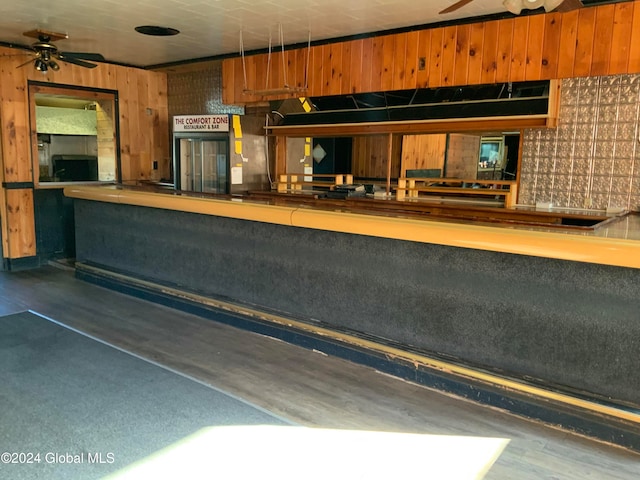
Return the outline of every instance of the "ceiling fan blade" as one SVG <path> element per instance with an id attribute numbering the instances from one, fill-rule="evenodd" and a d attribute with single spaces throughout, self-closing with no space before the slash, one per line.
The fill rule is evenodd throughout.
<path id="1" fill-rule="evenodd" d="M 443 14 L 450 13 L 459 9 L 465 6 L 473 1 L 474 0 L 459 0 L 459 1 L 439 12 L 439 14 Z"/>
<path id="2" fill-rule="evenodd" d="M 20 68 L 34 62 L 34 60 L 36 59 L 32 58 L 27 61 L 17 66 L 16 68 Z"/>
<path id="3" fill-rule="evenodd" d="M 67 59 L 71 58 L 76 59 L 82 60 L 97 61 L 106 61 L 102 54 L 97 53 L 75 52 L 60 52 L 59 55 L 64 57 Z"/>
<path id="4" fill-rule="evenodd" d="M 80 59 L 75 58 L 72 56 L 69 57 L 60 53 L 59 52 L 56 56 L 58 59 L 67 63 L 75 64 L 76 65 L 87 68 L 93 68 L 97 67 L 97 65 L 93 63 L 87 62 Z"/>
<path id="5" fill-rule="evenodd" d="M 583 1 L 579 0 L 565 0 L 553 11 L 558 12 L 566 12 L 584 7 Z"/>

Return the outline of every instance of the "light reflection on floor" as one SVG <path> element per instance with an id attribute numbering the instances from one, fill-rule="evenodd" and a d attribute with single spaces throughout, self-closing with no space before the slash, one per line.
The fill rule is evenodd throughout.
<path id="1" fill-rule="evenodd" d="M 264 426 L 230 426 L 206 428 L 108 477 L 112 480 L 181 478 L 190 479 L 276 479 L 280 480 L 333 479 L 440 479 L 453 480 L 482 479 L 508 444 L 509 439 L 440 435 L 431 435 L 309 428 L 303 427 L 262 425 Z"/>

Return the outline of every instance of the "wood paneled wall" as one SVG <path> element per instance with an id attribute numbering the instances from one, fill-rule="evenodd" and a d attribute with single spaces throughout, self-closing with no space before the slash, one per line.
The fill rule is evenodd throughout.
<path id="1" fill-rule="evenodd" d="M 267 54 L 245 56 L 247 82 L 245 86 L 242 57 L 223 60 L 223 101 L 228 104 L 241 104 L 291 96 L 322 96 L 377 91 L 548 79 L 640 72 L 640 0 L 577 9 L 569 12 L 531 15 L 464 25 L 442 27 L 315 46 L 308 52 L 307 48 L 286 51 L 284 69 L 280 51 L 272 54 L 269 74 L 267 76 Z M 257 90 L 282 88 L 285 84 L 293 88 L 309 87 L 305 94 L 254 95 L 243 93 L 244 89 Z"/>
<path id="2" fill-rule="evenodd" d="M 431 134 L 427 135 L 405 135 L 402 137 L 401 168 L 400 176 L 405 178 L 407 170 L 420 169 L 440 169 L 443 173 L 445 159 L 445 155 L 447 148 L 447 134 Z"/>
<path id="3" fill-rule="evenodd" d="M 169 175 L 170 153 L 166 74 L 100 63 L 95 69 L 88 69 L 69 64 L 63 64 L 58 72 L 48 72 L 46 76 L 28 65 L 16 68 L 28 58 L 15 54 L 23 51 L 0 47 L 0 115 L 2 154 L 0 161 L 2 183 L 15 184 L 34 181 L 31 148 L 28 89 L 27 85 L 29 80 L 59 84 L 115 90 L 119 92 L 119 116 L 122 175 L 123 180 L 147 179 L 151 177 L 152 161 L 158 160 L 161 176 Z M 33 197 L 33 192 L 31 188 L 13 189 L 2 188 L 4 202 L 0 202 L 4 258 L 12 259 L 36 255 Z"/>
<path id="4" fill-rule="evenodd" d="M 383 179 L 387 178 L 389 155 L 389 147 L 390 135 L 371 135 L 369 136 L 357 136 L 353 138 L 352 155 L 352 169 L 351 173 L 356 177 Z M 391 149 L 391 178 L 396 178 L 400 175 L 401 151 L 401 137 L 393 134 Z"/>

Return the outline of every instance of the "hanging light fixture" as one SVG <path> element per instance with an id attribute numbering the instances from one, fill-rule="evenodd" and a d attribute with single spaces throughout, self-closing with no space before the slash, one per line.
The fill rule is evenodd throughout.
<path id="1" fill-rule="evenodd" d="M 36 70 L 42 72 L 42 73 L 46 73 L 48 69 L 48 67 L 47 63 L 43 60 L 39 58 L 35 60 L 34 65 Z"/>
<path id="2" fill-rule="evenodd" d="M 34 62 L 34 66 L 36 70 L 46 74 L 49 69 L 56 71 L 60 69 L 59 65 L 56 61 L 51 58 L 51 52 L 44 50 L 40 55 Z"/>
<path id="3" fill-rule="evenodd" d="M 506 9 L 513 14 L 517 15 L 521 13 L 522 9 L 536 9 L 544 6 L 545 11 L 548 12 L 552 11 L 565 1 L 563 0 L 504 0 L 503 4 Z"/>

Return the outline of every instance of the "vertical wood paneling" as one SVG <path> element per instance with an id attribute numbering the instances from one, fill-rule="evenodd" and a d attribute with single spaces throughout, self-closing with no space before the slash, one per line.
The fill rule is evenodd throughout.
<path id="1" fill-rule="evenodd" d="M 323 78 L 323 46 L 314 46 L 311 50 L 311 64 L 309 73 L 310 77 L 310 80 L 308 96 L 322 96 Z"/>
<path id="2" fill-rule="evenodd" d="M 415 89 L 417 84 L 418 60 L 419 36 L 419 31 L 414 31 L 407 34 L 405 60 L 405 73 L 403 83 L 401 89 Z"/>
<path id="3" fill-rule="evenodd" d="M 329 45 L 329 76 L 325 78 L 324 91 L 324 95 L 340 95 L 342 84 L 342 55 L 343 43 L 333 43 Z"/>
<path id="4" fill-rule="evenodd" d="M 33 166 L 38 160 L 32 157 L 31 148 L 32 140 L 30 108 L 27 84 L 28 80 L 103 89 L 117 90 L 119 95 L 119 117 L 122 170 L 133 179 L 150 178 L 152 158 L 159 161 L 159 167 L 169 171 L 169 151 L 166 84 L 166 74 L 100 63 L 95 69 L 88 69 L 65 63 L 58 72 L 50 72 L 45 76 L 28 66 L 16 68 L 18 64 L 25 62 L 23 57 L 0 57 L 0 103 L 2 107 L 1 129 L 3 152 L 2 175 L 5 182 L 34 182 Z M 36 255 L 36 245 L 32 190 L 12 190 L 4 192 L 4 207 L 0 213 L 4 223 L 3 254 L 12 259 Z M 235 62 L 231 62 L 232 68 L 228 77 L 233 77 L 233 92 L 237 83 Z M 0 53 L 16 54 L 16 50 L 0 48 Z M 133 162 L 131 152 L 136 156 Z"/>
<path id="5" fill-rule="evenodd" d="M 322 55 L 321 54 L 322 62 L 322 86 L 320 95 L 330 95 L 329 91 L 332 80 L 333 69 L 332 60 L 333 51 L 331 44 L 326 44 L 321 47 Z"/>
<path id="6" fill-rule="evenodd" d="M 283 55 L 281 49 L 274 46 L 270 55 L 267 55 L 269 65 L 267 74 L 268 76 L 267 89 L 278 89 L 283 87 Z"/>
<path id="7" fill-rule="evenodd" d="M 352 49 L 355 42 L 350 41 L 343 44 L 342 53 L 341 76 L 341 82 L 340 93 L 344 94 L 351 93 L 351 74 L 352 70 L 358 70 L 352 64 Z"/>
<path id="8" fill-rule="evenodd" d="M 382 77 L 385 69 L 384 62 L 384 46 L 383 37 L 373 37 L 372 50 L 371 75 L 371 91 L 378 91 L 382 90 Z"/>
<path id="9" fill-rule="evenodd" d="M 375 178 L 382 180 L 386 178 L 388 165 L 389 139 L 390 135 L 370 135 L 366 136 L 358 136 L 353 138 L 352 151 L 352 173 L 357 177 Z M 391 165 L 392 177 L 396 178 L 399 174 L 400 166 L 400 156 L 401 144 L 398 136 L 393 136 Z"/>
<path id="10" fill-rule="evenodd" d="M 483 51 L 485 24 L 481 23 L 471 24 L 470 39 L 468 53 L 469 57 L 468 68 L 468 73 L 467 80 L 470 85 L 482 83 Z"/>
<path id="11" fill-rule="evenodd" d="M 407 34 L 397 34 L 393 36 L 394 38 L 394 47 L 392 53 L 393 75 L 392 90 L 400 90 L 404 88 L 404 85 L 406 73 L 406 66 L 409 61 L 407 58 Z"/>
<path id="12" fill-rule="evenodd" d="M 392 90 L 394 85 L 394 61 L 395 53 L 396 35 L 387 35 L 382 37 L 381 36 L 382 46 L 382 61 L 381 90 L 386 91 Z"/>
<path id="13" fill-rule="evenodd" d="M 596 14 L 597 8 L 583 8 L 579 10 L 579 16 L 576 43 L 576 54 L 574 64 L 573 75 L 577 77 L 584 77 L 590 74 L 593 55 L 594 39 Z"/>
<path id="14" fill-rule="evenodd" d="M 439 169 L 443 172 L 447 138 L 447 134 L 434 134 L 430 135 L 402 135 L 402 148 L 401 157 L 400 176 L 405 177 L 407 170 L 420 169 Z"/>
<path id="15" fill-rule="evenodd" d="M 137 99 L 132 99 L 131 76 L 127 71 L 118 72 L 117 79 L 117 89 L 124 96 L 119 101 L 119 113 L 120 135 L 121 144 L 120 145 L 120 154 L 122 167 L 121 174 L 123 181 L 137 180 L 132 163 L 137 161 L 135 154 L 138 148 L 132 147 L 131 138 L 132 140 L 130 113 L 137 107 Z M 132 159 L 132 151 L 134 156 Z"/>
<path id="16" fill-rule="evenodd" d="M 327 47 L 314 46 L 310 72 L 310 95 L 346 94 L 350 93 L 512 81 L 564 78 L 575 76 L 615 74 L 640 71 L 640 1 L 634 1 L 539 15 L 525 15 L 489 22 L 434 28 L 391 35 L 372 37 L 336 44 L 341 53 L 339 65 L 335 53 L 327 57 Z M 248 73 L 256 89 L 263 89 L 265 60 L 266 55 L 257 55 L 253 62 L 255 70 Z M 225 87 L 225 99 L 229 98 L 228 92 L 235 92 L 236 103 L 244 103 L 247 98 L 238 99 L 238 70 L 230 74 L 224 73 L 224 82 L 235 81 L 236 87 Z M 299 68 L 299 58 L 296 53 L 296 82 L 301 84 Z M 329 52 L 336 52 L 335 47 L 329 47 Z M 318 75 L 324 75 L 322 81 L 317 80 Z M 229 62 L 225 61 L 223 68 L 228 68 Z M 341 76 L 339 85 L 334 81 Z"/>
<path id="17" fill-rule="evenodd" d="M 596 20 L 593 40 L 594 44 L 592 56 L 590 75 L 594 76 L 606 75 L 609 71 L 612 45 L 612 35 L 615 12 L 615 5 L 600 5 L 596 10 Z"/>
<path id="18" fill-rule="evenodd" d="M 442 48 L 444 37 L 444 28 L 439 28 L 431 30 L 430 53 L 430 58 L 426 61 L 429 63 L 428 86 L 431 87 L 435 87 L 440 86 L 440 82 L 442 69 Z"/>
<path id="19" fill-rule="evenodd" d="M 282 87 L 292 87 L 296 81 L 295 77 L 296 73 L 296 55 L 294 51 L 288 50 L 284 52 L 285 64 L 283 69 L 282 82 Z"/>
<path id="20" fill-rule="evenodd" d="M 2 96 L 2 133 L 4 164 L 4 182 L 25 182 L 32 181 L 31 142 L 29 119 L 29 108 L 27 96 L 25 72 L 28 67 L 22 68 L 17 68 L 19 64 L 24 62 L 24 57 L 10 57 L 2 62 L 3 67 L 1 71 L 0 92 Z M 10 54 L 15 50 L 7 49 Z"/>
<path id="21" fill-rule="evenodd" d="M 244 90 L 248 88 L 248 83 L 245 83 L 245 69 L 248 61 L 243 62 L 241 58 L 234 62 L 234 71 L 233 76 L 235 80 L 236 84 L 230 90 L 234 92 L 234 98 L 241 100 L 245 98 Z M 246 72 L 247 78 L 247 82 L 249 78 L 249 72 Z M 229 103 L 233 105 L 233 102 Z"/>
<path id="22" fill-rule="evenodd" d="M 255 90 L 264 88 L 263 84 L 259 85 L 258 86 L 256 77 L 257 73 L 257 69 L 256 64 L 258 60 L 255 56 L 245 57 L 244 63 L 241 63 L 236 67 L 240 69 L 239 73 L 241 82 L 239 86 L 237 85 L 234 90 L 238 96 L 246 101 L 250 99 L 255 102 L 255 97 L 247 95 L 243 90 Z M 245 70 L 246 72 L 246 84 L 245 81 Z M 238 73 L 237 69 L 235 73 Z"/>
<path id="23" fill-rule="evenodd" d="M 373 38 L 367 38 L 362 40 L 362 66 L 360 78 L 361 78 L 361 87 L 360 92 L 368 92 L 372 91 L 373 63 Z"/>
<path id="24" fill-rule="evenodd" d="M 498 43 L 496 57 L 496 82 L 505 82 L 510 80 L 510 71 L 512 52 L 514 21 L 513 19 L 504 19 L 498 21 Z"/>
<path id="25" fill-rule="evenodd" d="M 154 76 L 154 82 L 155 94 L 151 100 L 155 99 L 159 100 L 155 103 L 153 127 L 154 136 L 153 141 L 153 148 L 154 160 L 159 161 L 159 167 L 158 172 L 154 173 L 159 177 L 155 179 L 169 179 L 171 175 L 171 160 L 169 146 L 171 141 L 169 137 L 170 125 L 170 121 L 168 113 L 168 95 L 167 76 L 157 72 Z M 154 104 L 152 100 L 150 104 Z"/>
<path id="26" fill-rule="evenodd" d="M 524 81 L 526 76 L 526 67 L 529 26 L 529 17 L 516 17 L 514 20 L 513 45 L 511 55 L 510 77 L 512 81 Z"/>
<path id="27" fill-rule="evenodd" d="M 534 15 L 529 17 L 529 23 L 527 43 L 526 68 L 525 71 L 525 80 L 530 81 L 541 79 L 542 63 L 542 56 L 544 40 L 546 17 L 545 15 Z"/>
<path id="28" fill-rule="evenodd" d="M 629 62 L 628 69 L 629 73 L 640 73 L 640 6 L 639 2 L 634 2 L 632 30 L 629 52 Z"/>
<path id="29" fill-rule="evenodd" d="M 8 258 L 9 246 L 8 237 L 9 239 L 8 227 L 9 227 L 6 216 L 6 197 L 4 188 L 0 187 L 0 239 L 2 243 L 0 250 L 2 253 L 3 258 Z M 4 181 L 4 159 L 2 147 L 3 141 L 1 137 L 2 133 L 0 130 L 0 183 Z M 0 124 L 2 124 L 2 114 L 3 106 L 0 100 Z M 0 64 L 0 69 L 3 67 Z M 0 99 L 2 98 L 0 94 Z"/>
<path id="30" fill-rule="evenodd" d="M 574 10 L 563 14 L 562 19 L 560 41 L 560 46 L 558 52 L 558 67 L 557 72 L 559 78 L 569 78 L 573 76 L 573 72 L 575 61 L 578 24 L 579 14 L 579 10 Z"/>
<path id="31" fill-rule="evenodd" d="M 615 4 L 615 8 L 613 29 L 611 37 L 611 54 L 608 74 L 619 74 L 627 72 L 629 61 L 630 47 L 633 19 L 634 6 L 638 3 L 626 2 Z"/>
<path id="32" fill-rule="evenodd" d="M 457 42 L 457 30 L 456 26 L 449 26 L 444 28 L 443 36 L 442 55 L 442 65 L 440 83 L 441 86 L 449 86 L 453 84 L 453 82 L 455 71 L 455 66 Z"/>
<path id="33" fill-rule="evenodd" d="M 486 84 L 495 83 L 496 79 L 499 24 L 497 21 L 485 22 L 484 35 L 482 53 L 482 66 L 481 83 Z"/>
<path id="34" fill-rule="evenodd" d="M 390 178 L 394 179 L 400 176 L 401 159 L 402 143 L 402 135 L 392 135 L 391 142 L 392 142 L 391 153 L 391 164 L 389 169 L 390 173 Z"/>
<path id="35" fill-rule="evenodd" d="M 456 85 L 466 85 L 467 81 L 469 61 L 469 46 L 471 26 L 469 25 L 460 25 L 457 27 L 456 38 L 456 53 L 453 84 Z"/>
<path id="36" fill-rule="evenodd" d="M 419 32 L 418 41 L 418 67 L 416 75 L 416 88 L 426 88 L 429 82 L 431 53 L 431 42 L 432 30 L 423 30 Z"/>
<path id="37" fill-rule="evenodd" d="M 541 69 L 540 77 L 544 79 L 552 79 L 556 78 L 558 69 L 558 53 L 560 45 L 560 41 L 562 20 L 562 14 L 558 13 L 552 13 L 545 16 L 544 41 L 542 48 Z"/>
<path id="38" fill-rule="evenodd" d="M 35 226 L 33 200 L 33 191 L 30 189 L 20 189 L 16 190 L 5 190 L 7 213 L 6 211 L 9 238 L 8 253 L 9 258 L 17 258 L 33 256 L 36 252 Z"/>
<path id="39" fill-rule="evenodd" d="M 308 70 L 310 67 L 310 49 L 307 47 L 295 50 L 295 69 L 294 80 L 290 79 L 291 84 L 297 88 L 304 88 L 309 86 L 308 79 Z"/>
<path id="40" fill-rule="evenodd" d="M 234 59 L 224 59 L 222 63 L 222 101 L 226 104 L 233 104 L 236 97 L 235 90 L 235 85 L 240 83 L 239 79 L 235 79 L 236 66 L 239 62 L 239 57 Z"/>
<path id="41" fill-rule="evenodd" d="M 153 109 L 150 102 L 150 90 L 157 91 L 152 86 L 151 75 L 142 74 L 141 72 L 135 71 L 137 93 L 136 97 L 138 101 L 137 109 L 139 110 L 138 121 L 134 131 L 139 157 L 139 164 L 136 170 L 135 174 L 138 179 L 147 179 L 151 178 L 153 156 Z"/>
<path id="42" fill-rule="evenodd" d="M 248 90 L 260 90 L 266 88 L 264 82 L 264 78 L 258 78 L 258 62 L 261 62 L 265 58 L 258 58 L 259 56 L 254 55 L 252 56 L 245 57 L 244 68 L 246 69 L 247 79 L 247 84 L 243 86 L 241 92 L 246 88 Z M 241 93 L 239 97 L 245 101 L 257 101 L 257 97 L 250 95 Z"/>
<path id="43" fill-rule="evenodd" d="M 363 52 L 364 40 L 356 40 L 352 42 L 350 60 L 351 73 L 350 74 L 350 85 L 346 92 L 353 93 L 357 93 L 363 91 L 362 79 L 363 65 L 364 58 L 363 57 Z"/>

